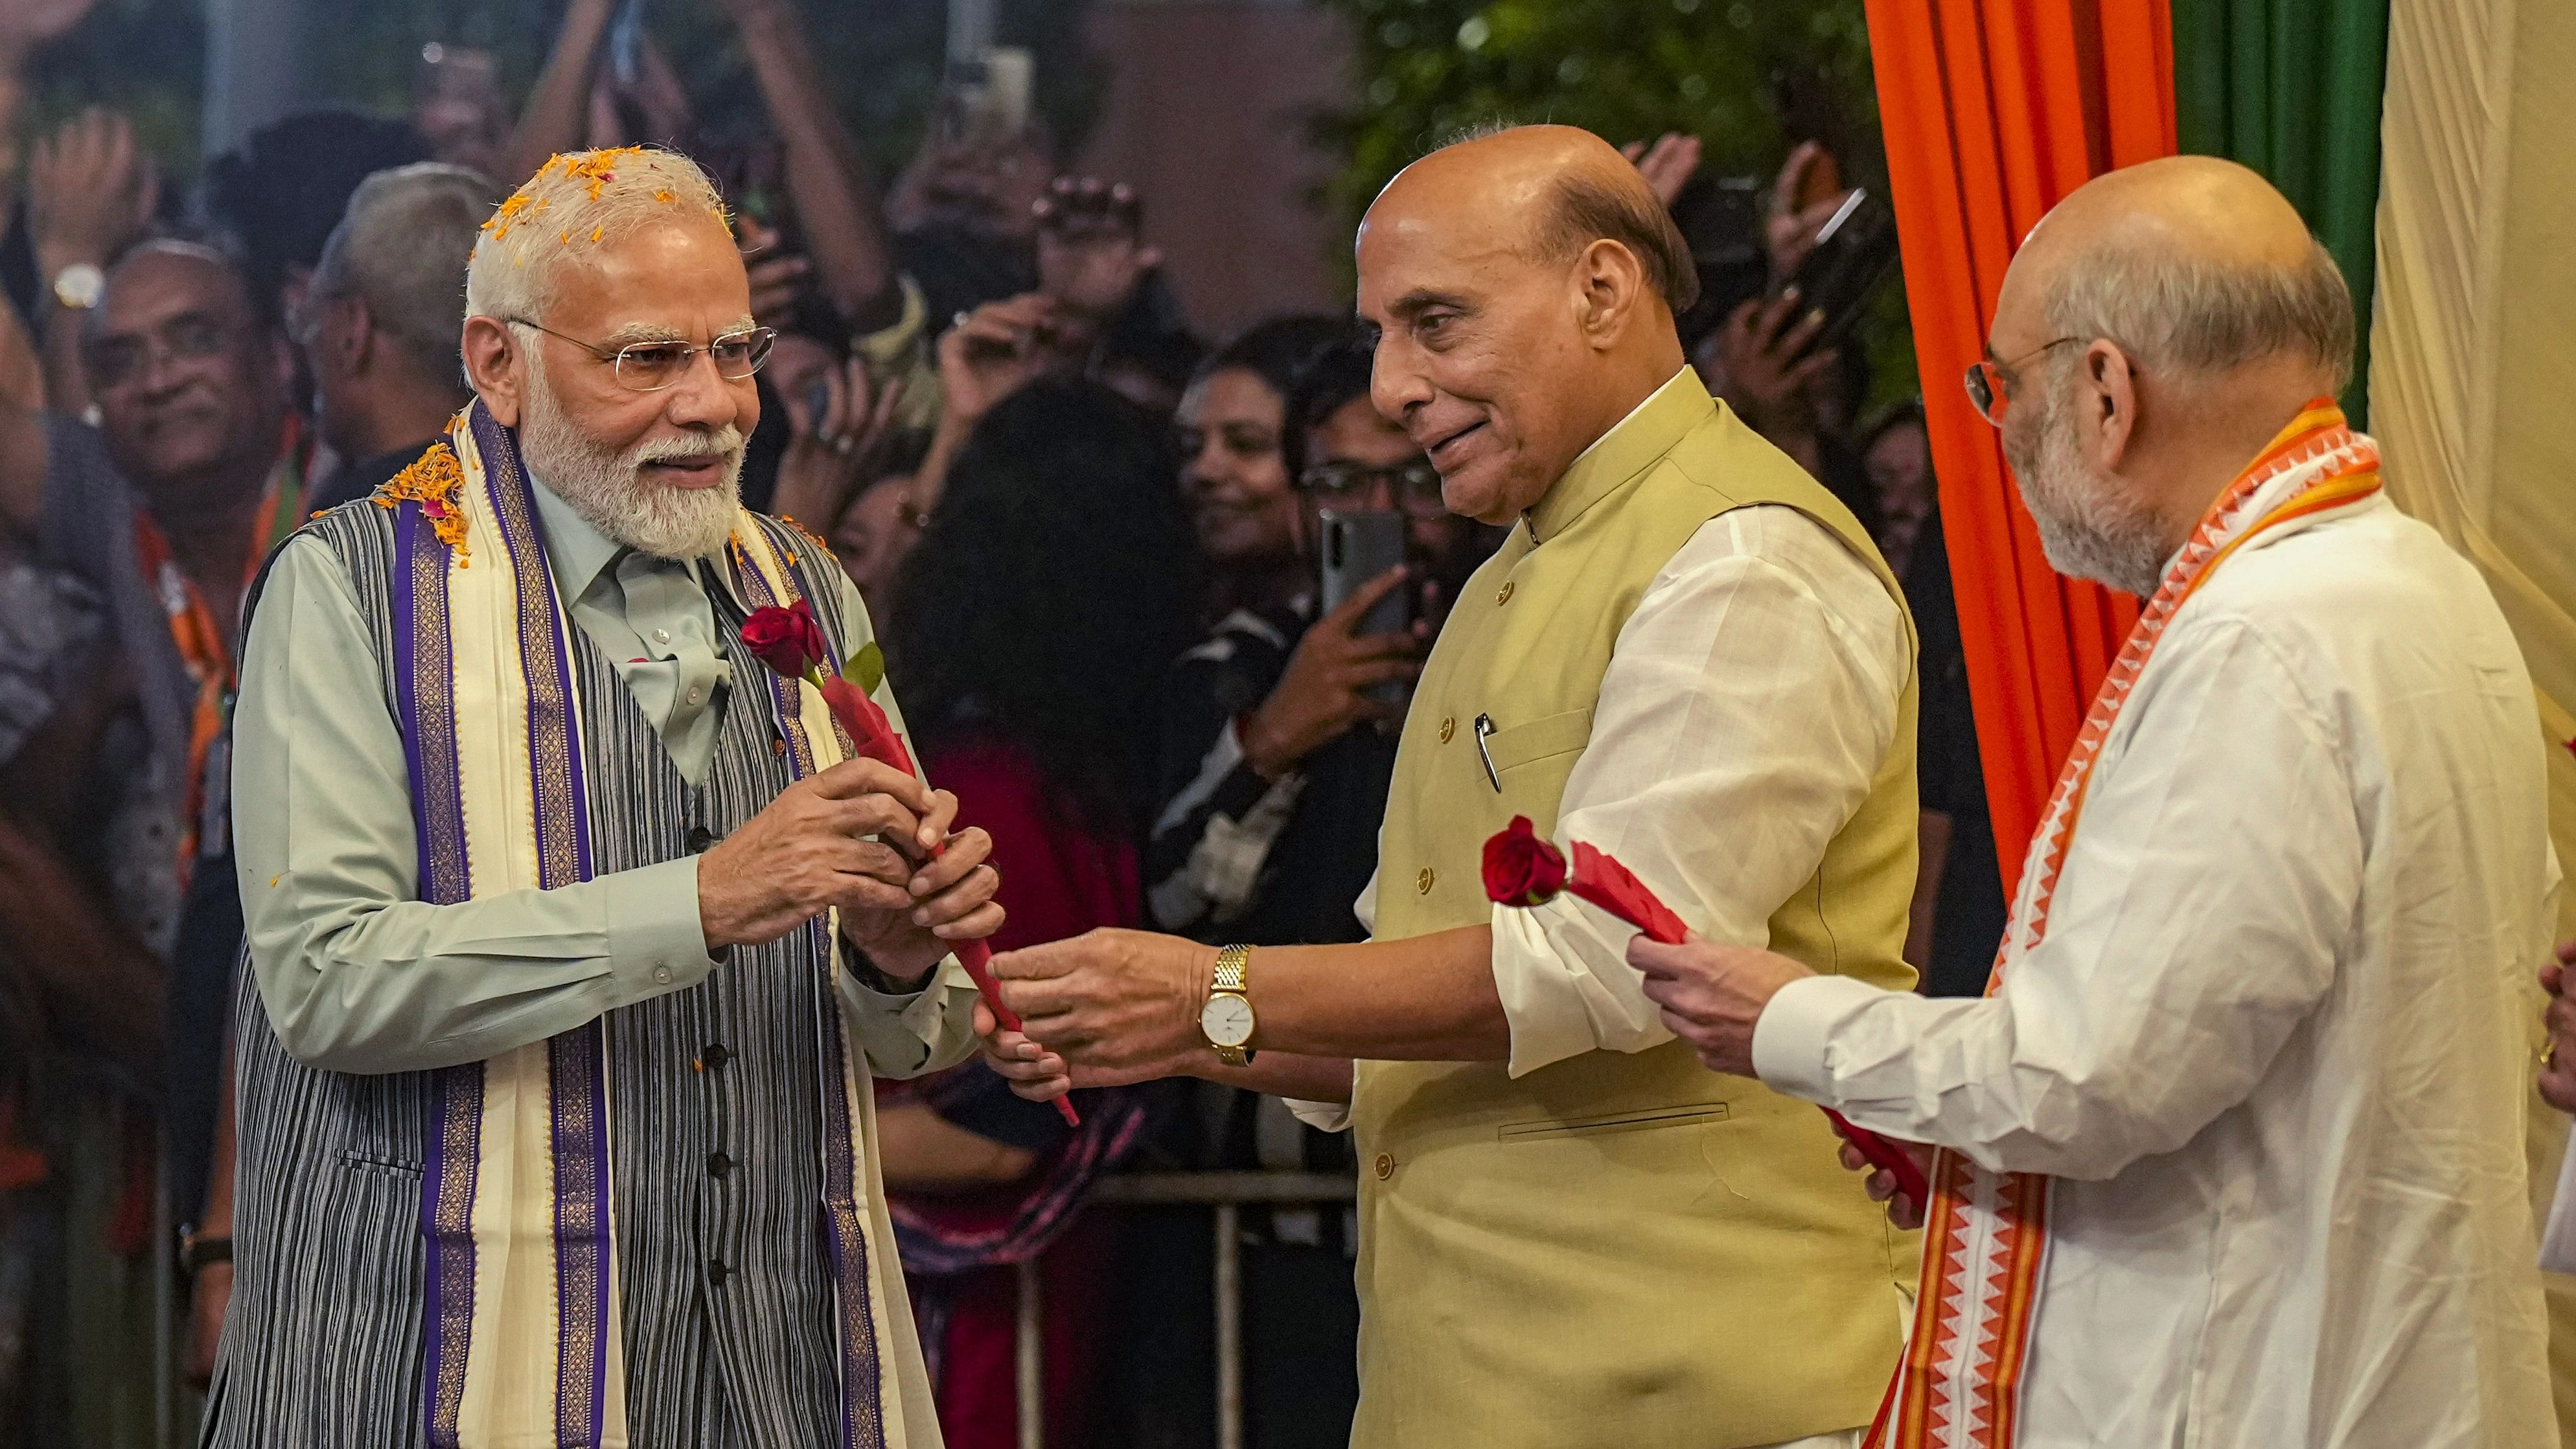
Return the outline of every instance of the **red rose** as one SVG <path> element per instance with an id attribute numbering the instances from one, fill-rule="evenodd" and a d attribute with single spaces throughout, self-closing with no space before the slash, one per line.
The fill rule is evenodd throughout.
<path id="1" fill-rule="evenodd" d="M 1488 839 L 1483 852 L 1483 879 L 1490 900 L 1517 907 L 1536 907 L 1554 898 L 1565 885 L 1567 874 L 1564 856 L 1548 841 L 1536 835 L 1529 818 L 1517 815 L 1506 829 Z"/>
<path id="2" fill-rule="evenodd" d="M 744 645 L 772 671 L 784 677 L 799 678 L 828 658 L 828 645 L 807 601 L 799 599 L 790 607 L 767 606 L 752 612 L 740 632 Z"/>

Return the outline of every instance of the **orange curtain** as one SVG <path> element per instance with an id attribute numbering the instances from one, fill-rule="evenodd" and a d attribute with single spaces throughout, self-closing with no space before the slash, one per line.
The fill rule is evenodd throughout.
<path id="1" fill-rule="evenodd" d="M 1998 436 L 1970 404 L 1958 379 L 1980 355 L 2006 266 L 2020 241 L 2056 200 L 2098 173 L 2175 152 L 2176 136 L 2169 0 L 1866 0 L 1870 41 L 1907 289 L 1994 831 L 2007 891 L 2014 889 L 2027 843 L 2105 669 L 2137 614 L 2135 600 L 2053 573 L 2003 464 Z"/>

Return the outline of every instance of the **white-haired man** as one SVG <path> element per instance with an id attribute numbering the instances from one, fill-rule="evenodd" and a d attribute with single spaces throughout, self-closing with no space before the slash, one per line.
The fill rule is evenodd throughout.
<path id="1" fill-rule="evenodd" d="M 2546 955 L 2554 883 L 2533 689 L 2506 624 L 2476 571 L 2380 495 L 2377 450 L 2331 404 L 2352 346 L 2352 305 L 2335 266 L 2277 191 L 2233 163 L 2179 158 L 2098 178 L 2055 209 L 2013 261 L 1970 393 L 1996 423 L 2053 565 L 2149 599 L 2075 746 L 2030 851 L 1992 995 L 1939 1002 L 1818 975 L 1774 954 L 1701 942 L 1630 947 L 1669 1023 L 1718 1071 L 1746 1071 L 1880 1131 L 1938 1147 L 1915 1333 L 1878 1445 L 2512 1448 L 2556 1442 L 2523 1159 L 2530 973 Z"/>
<path id="2" fill-rule="evenodd" d="M 471 399 L 456 353 L 457 301 L 466 263 L 500 194 L 493 184 L 475 172 L 433 161 L 379 171 L 360 184 L 326 244 L 293 322 L 313 385 L 316 429 L 343 462 L 313 502 L 317 510 L 365 497 L 414 461 L 445 431 L 448 419 Z"/>
<path id="3" fill-rule="evenodd" d="M 712 186 L 684 157 L 637 149 L 557 157 L 494 213 L 469 268 L 462 354 L 476 397 L 442 441 L 369 500 L 326 514 L 281 550 L 255 603 L 237 722 L 239 872 L 254 968 L 240 1014 L 237 1279 L 206 1431 L 209 1444 L 938 1444 L 876 1168 L 868 1081 L 947 1065 L 969 1051 L 971 988 L 947 951 L 1000 923 L 983 833 L 948 834 L 954 800 L 842 750 L 810 687 L 773 676 L 742 642 L 746 612 L 769 602 L 808 601 L 837 660 L 869 646 L 865 611 L 827 550 L 740 508 L 735 485 L 770 336 L 751 321 L 746 275 Z"/>

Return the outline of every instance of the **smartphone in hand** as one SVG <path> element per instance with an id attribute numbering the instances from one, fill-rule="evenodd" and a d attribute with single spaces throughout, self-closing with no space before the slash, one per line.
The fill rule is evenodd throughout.
<path id="1" fill-rule="evenodd" d="M 1320 613 L 1328 614 L 1366 585 L 1406 562 L 1406 518 L 1400 511 L 1324 509 L 1320 511 Z M 1377 602 L 1353 629 L 1358 636 L 1405 632 L 1412 625 L 1416 591 L 1399 587 Z M 1400 680 L 1369 686 L 1370 697 L 1392 705 L 1402 704 L 1410 687 Z"/>

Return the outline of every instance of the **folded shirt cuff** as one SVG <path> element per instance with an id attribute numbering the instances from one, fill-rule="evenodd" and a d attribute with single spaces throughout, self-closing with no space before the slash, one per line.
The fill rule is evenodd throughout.
<path id="1" fill-rule="evenodd" d="M 841 970 L 837 984 L 842 1001 L 879 1075 L 900 1078 L 915 1074 L 927 1063 L 943 1036 L 950 1012 L 971 1011 L 971 1001 L 951 1000 L 955 992 L 972 998 L 977 988 L 953 954 L 943 959 L 916 990 L 899 994 L 880 992 L 864 981 L 859 971 Z"/>
<path id="2" fill-rule="evenodd" d="M 1510 1040 L 1507 1073 L 1513 1080 L 1555 1063 L 1599 1049 L 1635 1054 L 1672 1039 L 1655 1006 L 1643 994 L 1642 977 L 1624 962 L 1625 944 L 1635 932 L 1568 894 L 1535 908 L 1495 906 L 1490 917 L 1492 969 Z"/>
<path id="3" fill-rule="evenodd" d="M 1337 1133 L 1346 1131 L 1350 1128 L 1351 1109 L 1350 1104 L 1282 1098 L 1291 1112 L 1303 1124 L 1321 1131 Z"/>
<path id="4" fill-rule="evenodd" d="M 1819 975 L 1793 981 L 1774 994 L 1756 1021 L 1751 1052 L 1756 1076 L 1774 1090 L 1828 1106 L 1838 1105 L 1829 1056 L 1829 1036 L 1843 1021 L 1890 993 L 1855 978 L 1833 975 Z"/>
<path id="5" fill-rule="evenodd" d="M 626 1003 L 696 986 L 717 964 L 707 947 L 699 905 L 698 872 L 700 857 L 693 855 L 600 877 L 611 969 Z"/>

